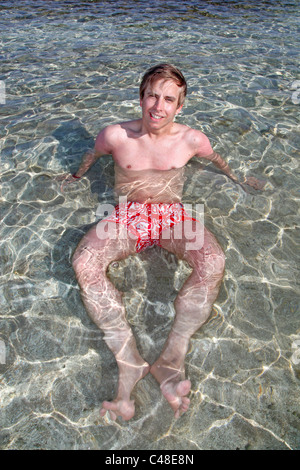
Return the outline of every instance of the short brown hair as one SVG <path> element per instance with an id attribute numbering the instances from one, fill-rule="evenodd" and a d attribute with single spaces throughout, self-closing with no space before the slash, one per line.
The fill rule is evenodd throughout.
<path id="1" fill-rule="evenodd" d="M 163 63 L 158 65 L 154 66 L 147 70 L 142 79 L 140 86 L 140 98 L 143 99 L 145 91 L 148 85 L 153 83 L 157 80 L 162 79 L 175 81 L 178 87 L 181 87 L 178 103 L 179 108 L 184 102 L 187 92 L 187 84 L 185 79 L 183 75 L 179 69 L 170 64 Z"/>

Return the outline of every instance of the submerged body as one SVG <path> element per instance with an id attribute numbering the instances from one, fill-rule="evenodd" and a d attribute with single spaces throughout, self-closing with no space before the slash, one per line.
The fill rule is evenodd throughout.
<path id="1" fill-rule="evenodd" d="M 177 168 L 172 168 L 168 170 L 152 169 L 134 170 L 122 167 L 115 163 L 115 182 L 114 191 L 116 202 L 121 197 L 125 197 L 129 202 L 148 203 L 176 203 L 181 202 L 184 183 L 185 179 L 184 175 L 185 167 Z"/>
<path id="2" fill-rule="evenodd" d="M 193 269 L 192 274 L 181 289 L 175 301 L 176 318 L 164 350 L 158 360 L 150 367 L 139 354 L 131 329 L 126 320 L 126 315 L 122 300 L 122 295 L 109 280 L 105 274 L 110 262 L 123 259 L 139 251 L 138 238 L 130 231 L 131 235 L 125 239 L 119 233 L 126 225 L 120 223 L 112 225 L 111 230 L 117 231 L 110 238 L 102 239 L 99 235 L 101 226 L 114 221 L 111 216 L 104 219 L 88 232 L 79 245 L 74 255 L 73 264 L 82 292 L 82 298 L 91 317 L 105 334 L 104 338 L 110 348 L 114 352 L 119 368 L 119 387 L 117 397 L 113 402 L 103 402 L 102 416 L 109 409 L 112 419 L 119 415 L 128 420 L 134 415 L 134 404 L 130 397 L 131 391 L 138 380 L 150 371 L 161 385 L 162 392 L 172 406 L 177 417 L 188 408 L 189 402 L 187 396 L 191 387 L 191 382 L 185 378 L 184 363 L 190 338 L 209 317 L 212 305 L 216 298 L 224 269 L 224 254 L 214 236 L 199 223 L 198 232 L 204 233 L 204 242 L 198 250 L 186 250 L 186 244 L 191 242 L 190 238 L 186 239 L 183 222 L 179 220 L 177 227 L 182 228 L 182 239 L 175 239 L 172 225 L 167 238 L 161 233 L 156 244 L 173 253 L 180 259 L 186 260 Z M 178 206 L 183 185 L 175 178 L 184 173 L 180 170 L 155 170 L 125 171 L 130 176 L 127 180 L 122 172 L 122 180 L 116 179 L 116 194 L 126 196 L 130 202 L 134 193 L 134 200 L 142 207 L 149 206 L 149 199 L 153 200 L 153 206 L 162 201 L 164 206 Z M 145 240 L 142 249 L 152 244 L 150 240 Z M 169 179 L 171 173 L 174 177 L 172 185 Z M 150 181 L 155 175 L 154 184 L 150 185 Z M 143 189 L 148 186 L 149 192 Z M 130 218 L 130 208 L 127 213 Z M 140 219 L 134 218 L 134 223 Z M 195 233 L 198 229 L 193 227 Z M 138 184 L 132 184 L 138 180 Z"/>
<path id="3" fill-rule="evenodd" d="M 113 222 L 125 226 L 128 233 L 137 239 L 136 250 L 138 253 L 147 247 L 155 245 L 161 246 L 160 240 L 161 236 L 169 237 L 169 230 L 180 223 L 184 223 L 186 233 L 191 231 L 192 227 L 188 222 L 196 221 L 186 212 L 181 202 L 182 193 L 184 181 L 184 168 L 175 168 L 168 170 L 158 170 L 154 169 L 140 170 L 132 170 L 124 169 L 115 163 L 115 197 L 117 201 L 127 201 L 117 205 L 113 213 L 104 220 L 107 222 Z M 182 236 L 179 232 L 176 236 Z"/>
<path id="4" fill-rule="evenodd" d="M 111 262 L 123 259 L 135 253 L 140 232 L 134 235 L 139 214 L 135 211 L 132 215 L 133 228 L 119 220 L 115 223 L 102 220 L 83 237 L 74 254 L 73 265 L 86 309 L 93 320 L 104 333 L 104 339 L 114 354 L 119 368 L 119 380 L 117 396 L 112 402 L 103 402 L 101 414 L 109 413 L 111 418 L 116 419 L 118 415 L 127 420 L 134 416 L 135 409 L 131 394 L 136 383 L 150 371 L 160 385 L 161 391 L 178 417 L 188 409 L 191 383 L 185 376 L 184 362 L 190 338 L 209 317 L 213 303 L 217 297 L 224 270 L 225 260 L 224 253 L 214 236 L 197 221 L 193 221 L 194 241 L 199 233 L 203 234 L 201 246 L 189 248 L 191 240 L 184 229 L 184 221 L 177 217 L 174 225 L 165 230 L 165 226 L 160 228 L 158 232 L 160 246 L 184 260 L 192 267 L 192 272 L 180 291 L 174 303 L 176 313 L 175 320 L 163 350 L 154 364 L 150 366 L 140 355 L 131 329 L 127 321 L 121 294 L 107 277 L 105 272 Z M 184 182 L 184 166 L 194 155 L 211 161 L 229 177 L 238 182 L 225 161 L 213 151 L 208 138 L 201 132 L 173 122 L 182 107 L 182 87 L 176 79 L 169 79 L 160 72 L 141 91 L 142 118 L 137 120 L 106 127 L 97 137 L 94 150 L 86 155 L 75 177 L 81 177 L 101 155 L 111 154 L 115 163 L 115 197 L 125 197 L 129 203 L 140 204 L 143 211 L 161 203 L 159 213 L 170 210 L 172 205 L 177 208 L 170 216 L 173 220 L 179 210 Z M 98 236 L 106 223 L 111 224 L 109 237 Z M 129 231 L 131 236 L 124 237 L 124 230 Z M 155 223 L 151 214 L 151 231 Z M 181 229 L 181 237 L 177 236 Z"/>

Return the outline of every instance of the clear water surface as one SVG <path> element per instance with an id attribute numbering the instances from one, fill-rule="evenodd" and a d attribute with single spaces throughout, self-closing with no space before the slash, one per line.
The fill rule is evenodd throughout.
<path id="1" fill-rule="evenodd" d="M 260 1 L 48 1 L 31 0 L 18 2 L 2 1 L 0 6 L 1 64 L 1 204 L 0 417 L 0 445 L 2 449 L 188 449 L 299 449 L 299 373 L 300 355 L 298 266 L 299 262 L 299 169 L 299 6 L 297 0 Z M 205 204 L 206 225 L 215 233 L 226 253 L 227 262 L 224 283 L 210 319 L 192 339 L 186 363 L 187 375 L 192 380 L 191 409 L 176 422 L 154 379 L 148 376 L 138 384 L 134 393 L 138 412 L 130 422 L 109 422 L 98 417 L 102 400 L 114 397 L 117 375 L 115 363 L 99 332 L 86 315 L 69 261 L 79 239 L 96 220 L 96 208 L 100 202 L 112 202 L 113 167 L 111 157 L 103 157 L 78 184 L 61 193 L 54 177 L 67 171 L 76 171 L 84 151 L 92 145 L 95 137 L 106 124 L 140 117 L 138 90 L 140 78 L 148 66 L 168 60 L 183 70 L 189 85 L 188 100 L 178 120 L 207 133 L 214 147 L 240 176 L 251 175 L 267 180 L 265 191 L 248 194 L 209 165 L 202 167 L 197 160 L 189 163 L 184 202 Z M 111 265 L 110 276 L 123 292 L 129 318 L 146 361 L 154 361 L 165 340 L 174 315 L 172 302 L 188 269 L 170 255 L 156 247 L 122 263 Z"/>

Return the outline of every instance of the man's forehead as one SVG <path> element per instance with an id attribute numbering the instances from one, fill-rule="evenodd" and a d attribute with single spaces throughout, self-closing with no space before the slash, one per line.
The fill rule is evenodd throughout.
<path id="1" fill-rule="evenodd" d="M 171 95 L 177 98 L 179 95 L 180 91 L 182 87 L 179 87 L 175 81 L 171 79 L 167 79 L 159 78 L 150 83 L 149 83 L 146 89 L 146 91 L 159 91 L 165 94 Z"/>

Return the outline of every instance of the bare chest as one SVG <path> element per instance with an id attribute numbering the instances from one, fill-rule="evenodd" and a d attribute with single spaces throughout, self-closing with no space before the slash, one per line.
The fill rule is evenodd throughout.
<path id="1" fill-rule="evenodd" d="M 116 149 L 113 155 L 114 160 L 121 167 L 133 170 L 144 170 L 148 169 L 167 170 L 174 168 L 179 168 L 184 166 L 192 155 L 189 154 L 189 150 L 184 142 L 176 141 L 163 143 L 161 142 L 147 142 L 137 139 L 128 139 L 128 141 Z"/>

